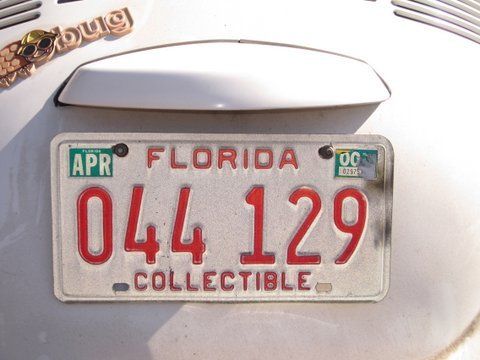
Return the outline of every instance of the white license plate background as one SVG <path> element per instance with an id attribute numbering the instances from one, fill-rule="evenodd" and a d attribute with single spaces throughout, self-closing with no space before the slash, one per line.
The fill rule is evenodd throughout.
<path id="1" fill-rule="evenodd" d="M 55 295 L 63 301 L 166 300 L 216 301 L 378 301 L 387 293 L 389 278 L 391 213 L 393 172 L 393 149 L 384 137 L 373 135 L 265 135 L 185 134 L 109 134 L 61 134 L 52 141 L 51 153 L 52 169 L 53 252 Z M 78 253 L 77 198 L 82 191 L 93 185 L 106 189 L 113 200 L 113 253 L 109 260 L 99 265 L 87 264 Z M 343 265 L 334 264 L 349 242 L 350 235 L 337 231 L 333 219 L 333 200 L 336 193 L 347 186 L 360 189 L 368 199 L 367 224 L 361 240 L 349 261 Z M 69 178 L 69 148 L 108 148 L 119 143 L 126 143 L 130 154 L 122 158 L 113 155 L 113 177 Z M 377 179 L 334 178 L 334 158 L 322 159 L 317 152 L 320 147 L 329 144 L 338 149 L 374 149 L 378 150 Z M 323 201 L 320 215 L 298 247 L 299 253 L 318 253 L 322 256 L 320 265 L 286 265 L 287 246 L 311 209 L 311 202 L 305 198 L 296 205 L 289 202 L 289 196 L 296 189 L 304 186 L 314 189 Z M 133 185 L 145 186 L 136 239 L 145 239 L 147 225 L 155 225 L 160 248 L 155 264 L 147 264 L 143 252 L 125 252 L 124 243 Z M 191 239 L 194 226 L 201 226 L 206 247 L 202 265 L 193 265 L 191 253 L 172 253 L 170 249 L 180 187 L 191 187 L 189 202 L 182 239 Z M 241 265 L 240 254 L 253 251 L 254 208 L 244 201 L 252 186 L 263 186 L 265 190 L 263 245 L 264 252 L 275 253 L 275 265 Z M 247 148 L 252 156 L 255 148 L 271 148 L 275 157 L 272 170 L 255 170 L 251 160 L 246 170 L 240 161 L 235 171 L 226 162 L 223 169 L 218 169 L 216 154 L 219 148 L 236 148 L 239 155 Z M 265 290 L 263 284 L 257 290 L 255 274 L 267 272 L 277 272 L 280 283 L 281 272 L 285 273 L 287 285 L 298 285 L 298 272 L 310 272 L 305 284 L 311 290 L 282 290 L 280 284 L 276 290 Z M 101 249 L 102 229 L 102 206 L 93 198 L 89 203 L 89 247 L 93 251 Z M 193 169 L 191 163 L 192 150 L 199 147 L 212 149 L 212 169 Z M 294 148 L 299 166 L 298 171 L 289 166 L 278 169 L 279 156 L 285 148 Z M 150 284 L 153 272 L 164 272 L 168 281 L 165 290 L 155 291 Z M 153 165 L 147 170 L 147 148 L 160 146 L 167 149 Z M 228 282 L 234 285 L 234 291 L 220 290 L 220 273 L 230 271 L 237 276 Z M 189 163 L 188 169 L 170 169 L 169 160 L 171 146 L 176 148 L 177 161 Z M 215 291 L 204 291 L 202 287 L 204 272 L 217 272 L 211 279 Z M 143 271 L 148 277 L 139 279 L 149 287 L 141 292 L 134 287 L 134 275 Z M 243 289 L 243 279 L 237 275 L 241 271 L 253 273 L 248 282 L 248 290 Z M 186 291 L 185 276 L 188 271 L 191 275 L 191 282 L 200 291 Z M 170 271 L 174 272 L 174 282 L 182 291 L 170 291 L 168 280 Z M 115 291 L 113 284 L 128 284 L 128 291 Z"/>

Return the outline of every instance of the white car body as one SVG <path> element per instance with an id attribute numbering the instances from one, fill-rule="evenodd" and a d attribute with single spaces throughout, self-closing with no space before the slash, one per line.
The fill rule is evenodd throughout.
<path id="1" fill-rule="evenodd" d="M 480 44 L 463 37 L 394 15 L 395 6 L 387 1 L 196 1 L 167 1 L 87 0 L 62 4 L 45 0 L 39 10 L 40 18 L 0 30 L 0 47 L 17 40 L 32 29 L 50 29 L 55 26 L 67 27 L 128 5 L 134 21 L 133 32 L 115 39 L 100 39 L 58 56 L 37 69 L 36 73 L 0 92 L 0 359 L 125 359 L 236 358 L 369 359 L 480 358 L 478 327 L 475 322 L 480 302 L 480 210 L 478 128 L 480 70 Z M 147 132 L 318 133 L 380 134 L 391 140 L 395 151 L 395 168 L 390 289 L 386 297 L 378 303 L 326 304 L 304 303 L 240 303 L 236 304 L 170 303 L 61 303 L 53 294 L 51 201 L 49 144 L 53 137 L 62 132 Z M 146 111 L 72 106 L 58 107 L 53 103 L 58 89 L 79 65 L 107 56 L 160 45 L 221 39 L 262 41 L 308 47 L 361 59 L 371 65 L 391 89 L 391 98 L 380 104 L 265 112 L 205 112 Z"/>

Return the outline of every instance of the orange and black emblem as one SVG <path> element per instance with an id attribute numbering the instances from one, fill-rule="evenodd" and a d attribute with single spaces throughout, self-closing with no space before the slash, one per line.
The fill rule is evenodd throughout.
<path id="1" fill-rule="evenodd" d="M 116 36 L 122 36 L 130 32 L 133 25 L 133 20 L 127 7 L 122 9 L 112 11 L 103 17 L 97 17 L 89 21 L 85 21 L 74 27 L 69 27 L 63 30 L 59 26 L 55 27 L 49 31 L 39 30 L 34 30 L 27 33 L 21 40 L 12 43 L 0 50 L 0 88 L 4 88 L 8 87 L 16 80 L 18 76 L 24 78 L 30 76 L 38 66 L 50 60 L 56 52 L 60 53 L 68 51 L 78 47 L 84 41 L 93 41 L 110 34 Z"/>
<path id="2" fill-rule="evenodd" d="M 59 35 L 41 30 L 33 30 L 25 35 L 22 40 L 10 44 L 0 51 L 0 86 L 7 87 L 14 82 L 17 76 L 26 77 L 30 75 L 35 69 L 35 64 L 40 64 L 49 60 L 54 53 L 55 40 Z"/>

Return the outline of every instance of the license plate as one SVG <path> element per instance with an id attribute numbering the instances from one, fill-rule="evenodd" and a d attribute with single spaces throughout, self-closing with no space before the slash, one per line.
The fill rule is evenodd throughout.
<path id="1" fill-rule="evenodd" d="M 389 141 L 378 135 L 329 135 L 159 134 L 72 134 L 59 134 L 51 143 L 54 287 L 56 296 L 63 301 L 133 301 L 137 300 L 172 301 L 379 301 L 385 296 L 389 285 L 391 213 L 392 209 L 393 151 Z"/>

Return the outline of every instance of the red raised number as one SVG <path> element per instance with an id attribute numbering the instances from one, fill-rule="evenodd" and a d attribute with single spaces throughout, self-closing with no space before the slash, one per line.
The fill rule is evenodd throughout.
<path id="1" fill-rule="evenodd" d="M 258 187 L 253 187 L 246 197 L 246 202 L 254 207 L 254 248 L 253 253 L 242 253 L 240 257 L 240 262 L 243 264 L 275 264 L 275 258 L 274 254 L 263 254 L 263 229 L 264 207 L 264 187 Z"/>
<path id="2" fill-rule="evenodd" d="M 321 210 L 321 201 L 319 195 L 313 190 L 309 188 L 301 188 L 294 191 L 291 195 L 289 199 L 290 202 L 296 205 L 301 198 L 306 198 L 311 199 L 312 207 L 310 212 L 296 233 L 288 246 L 287 259 L 287 264 L 297 265 L 298 264 L 320 264 L 321 258 L 319 254 L 311 254 L 297 255 L 297 247 L 305 236 Z"/>
<path id="3" fill-rule="evenodd" d="M 113 248 L 112 237 L 112 201 L 110 196 L 104 189 L 97 187 L 92 187 L 83 191 L 78 198 L 77 203 L 77 217 L 78 239 L 78 247 L 81 257 L 87 262 L 91 264 L 98 265 L 106 262 L 111 257 Z M 93 254 L 89 251 L 88 242 L 88 201 L 92 198 L 98 198 L 102 203 L 103 227 L 103 248 L 101 254 Z"/>
<path id="4" fill-rule="evenodd" d="M 140 242 L 136 241 L 137 228 L 142 200 L 143 194 L 143 186 L 135 186 L 132 192 L 131 203 L 125 239 L 125 243 L 124 247 L 126 252 L 131 252 L 135 251 L 144 252 L 146 257 L 146 262 L 153 265 L 156 261 L 156 254 L 159 250 L 160 246 L 156 239 L 156 230 L 154 226 L 147 226 L 146 234 L 147 232 L 146 241 Z"/>
<path id="5" fill-rule="evenodd" d="M 365 195 L 357 189 L 352 188 L 348 188 L 341 191 L 335 196 L 334 203 L 334 223 L 339 230 L 345 233 L 351 234 L 351 240 L 341 255 L 335 261 L 336 264 L 345 264 L 349 260 L 356 248 L 363 234 L 365 227 L 367 215 L 367 200 Z M 356 200 L 358 206 L 356 223 L 351 224 L 345 223 L 343 219 L 343 201 L 348 198 L 352 198 Z"/>
<path id="6" fill-rule="evenodd" d="M 189 198 L 190 188 L 183 187 L 180 192 L 177 211 L 174 226 L 172 238 L 172 252 L 190 252 L 192 255 L 192 264 L 202 264 L 203 260 L 203 254 L 205 251 L 205 246 L 202 235 L 202 229 L 199 227 L 195 227 L 193 231 L 193 240 L 189 243 L 182 243 L 182 237 Z"/>

